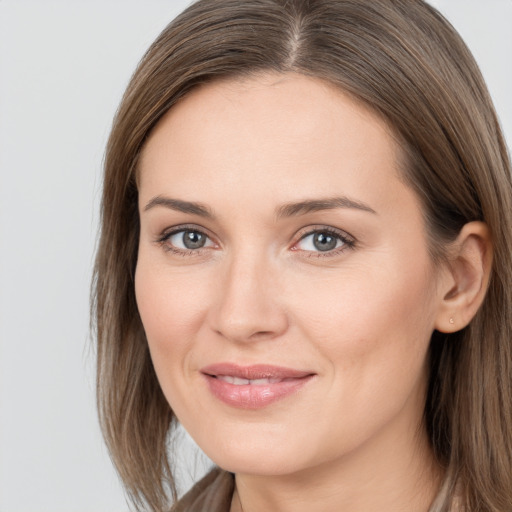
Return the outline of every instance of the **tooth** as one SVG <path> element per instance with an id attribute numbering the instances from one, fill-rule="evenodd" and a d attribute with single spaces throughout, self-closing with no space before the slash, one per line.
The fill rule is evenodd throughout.
<path id="1" fill-rule="evenodd" d="M 233 384 L 238 385 L 247 385 L 251 382 L 247 379 L 246 379 L 234 377 L 233 380 Z"/>
<path id="2" fill-rule="evenodd" d="M 282 382 L 282 379 L 276 378 L 263 378 L 261 379 L 256 379 L 251 381 L 251 384 L 258 385 L 267 385 Z"/>
<path id="3" fill-rule="evenodd" d="M 255 379 L 250 381 L 251 385 L 268 385 L 269 383 L 269 379 L 267 378 L 263 378 L 259 379 Z"/>
<path id="4" fill-rule="evenodd" d="M 221 380 L 230 384 L 239 385 L 250 385 L 263 386 L 278 383 L 283 381 L 283 379 L 275 378 L 268 378 L 252 379 L 252 380 L 225 375 L 220 375 L 216 377 Z"/>

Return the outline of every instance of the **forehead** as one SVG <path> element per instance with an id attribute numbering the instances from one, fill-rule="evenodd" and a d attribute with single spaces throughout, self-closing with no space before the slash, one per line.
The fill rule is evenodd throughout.
<path id="1" fill-rule="evenodd" d="M 159 194 L 209 204 L 216 209 L 224 206 L 228 197 L 232 208 L 241 207 L 246 211 L 252 204 L 255 213 L 260 213 L 267 204 L 269 210 L 279 204 L 318 197 L 344 195 L 381 209 L 393 207 L 404 186 L 400 173 L 401 150 L 392 131 L 382 118 L 338 88 L 322 80 L 291 73 L 259 75 L 241 80 L 226 80 L 209 83 L 194 90 L 168 112 L 157 125 L 148 140 L 139 161 L 140 202 L 147 202 Z"/>
<path id="2" fill-rule="evenodd" d="M 397 162 L 400 151 L 393 132 L 381 117 L 340 89 L 325 81 L 292 73 L 282 74 L 264 74 L 241 79 L 216 81 L 196 88 L 169 111 L 157 124 L 143 150 L 139 164 L 141 178 L 160 161 L 165 158 L 177 166 L 190 168 L 202 157 L 208 157 L 208 168 L 213 169 L 220 159 L 224 167 L 228 158 L 233 166 L 238 162 L 245 165 L 249 157 L 256 166 L 266 155 L 273 157 L 276 164 L 283 156 L 287 159 L 293 155 L 306 161 L 329 153 L 343 156 L 344 161 L 377 153 Z M 310 162 L 311 170 L 318 166 L 315 162 Z"/>

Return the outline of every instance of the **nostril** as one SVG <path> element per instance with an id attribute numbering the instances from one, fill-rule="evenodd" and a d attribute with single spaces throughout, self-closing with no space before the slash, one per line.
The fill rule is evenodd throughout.
<path id="1" fill-rule="evenodd" d="M 254 333 L 249 337 L 252 339 L 267 338 L 272 336 L 275 334 L 271 331 L 259 331 Z"/>

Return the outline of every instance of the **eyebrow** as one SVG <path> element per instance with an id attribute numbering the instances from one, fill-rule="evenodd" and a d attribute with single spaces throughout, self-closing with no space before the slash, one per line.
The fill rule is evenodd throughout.
<path id="1" fill-rule="evenodd" d="M 207 218 L 214 219 L 215 216 L 210 208 L 200 203 L 180 200 L 161 196 L 156 196 L 149 201 L 145 206 L 144 211 L 147 211 L 157 206 L 161 206 L 173 210 L 185 213 L 192 214 Z"/>
<path id="2" fill-rule="evenodd" d="M 344 196 L 330 198 L 305 200 L 298 202 L 285 204 L 278 208 L 276 212 L 278 218 L 297 216 L 324 210 L 339 209 L 337 208 L 356 209 L 377 215 L 376 211 L 368 205 L 363 202 L 352 199 Z"/>
<path id="3" fill-rule="evenodd" d="M 276 209 L 276 215 L 277 219 L 288 217 L 297 216 L 324 210 L 339 209 L 337 208 L 356 209 L 377 215 L 376 211 L 363 202 L 352 199 L 345 196 L 330 198 L 305 200 L 298 202 L 287 203 L 281 206 Z M 181 200 L 160 196 L 155 196 L 145 206 L 144 211 L 147 211 L 155 207 L 160 206 L 173 210 L 185 213 L 197 215 L 204 218 L 215 219 L 213 211 L 207 206 L 201 203 Z"/>

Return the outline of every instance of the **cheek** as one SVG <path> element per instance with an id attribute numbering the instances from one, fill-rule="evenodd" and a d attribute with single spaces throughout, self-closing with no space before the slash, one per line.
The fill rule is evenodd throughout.
<path id="1" fill-rule="evenodd" d="M 425 364 L 433 322 L 434 303 L 426 273 L 394 273 L 392 279 L 387 278 L 387 272 L 369 271 L 359 274 L 352 268 L 350 273 L 330 281 L 328 285 L 317 281 L 309 286 L 307 299 L 296 294 L 295 311 L 299 313 L 303 337 L 314 342 L 317 355 L 324 362 L 323 370 L 328 382 L 324 401 L 331 406 L 329 414 L 317 416 L 317 428 L 336 445 L 349 451 L 395 418 L 402 417 L 416 428 L 422 414 L 427 373 Z M 409 411 L 406 417 L 402 411 Z M 327 458 L 330 453 L 322 453 Z"/>
<path id="2" fill-rule="evenodd" d="M 406 264 L 386 264 L 385 259 L 380 266 L 351 268 L 325 279 L 310 282 L 307 288 L 308 295 L 295 293 L 295 304 L 292 308 L 297 314 L 297 321 L 307 339 L 316 340 L 316 348 L 330 363 L 334 374 L 350 375 L 362 385 L 362 390 L 376 382 L 388 382 L 392 385 L 394 379 L 409 378 L 423 366 L 435 318 L 435 299 L 432 289 L 432 276 L 427 262 L 408 268 Z"/>
<path id="3" fill-rule="evenodd" d="M 190 388 L 186 385 L 190 380 L 194 366 L 192 359 L 196 339 L 206 316 L 205 309 L 208 290 L 188 272 L 178 272 L 169 269 L 168 265 L 158 265 L 139 256 L 135 277 L 135 288 L 137 304 L 146 335 L 154 369 L 164 395 L 178 418 L 187 417 L 189 405 Z"/>
<path id="4" fill-rule="evenodd" d="M 192 335 L 199 331 L 204 320 L 207 289 L 200 285 L 200 279 L 184 272 L 171 272 L 166 268 L 153 263 L 147 263 L 144 258 L 139 258 L 135 278 L 135 288 L 137 304 L 155 366 L 157 370 L 162 364 L 170 362 L 175 364 L 179 363 L 178 355 L 187 351 L 192 341 Z"/>

